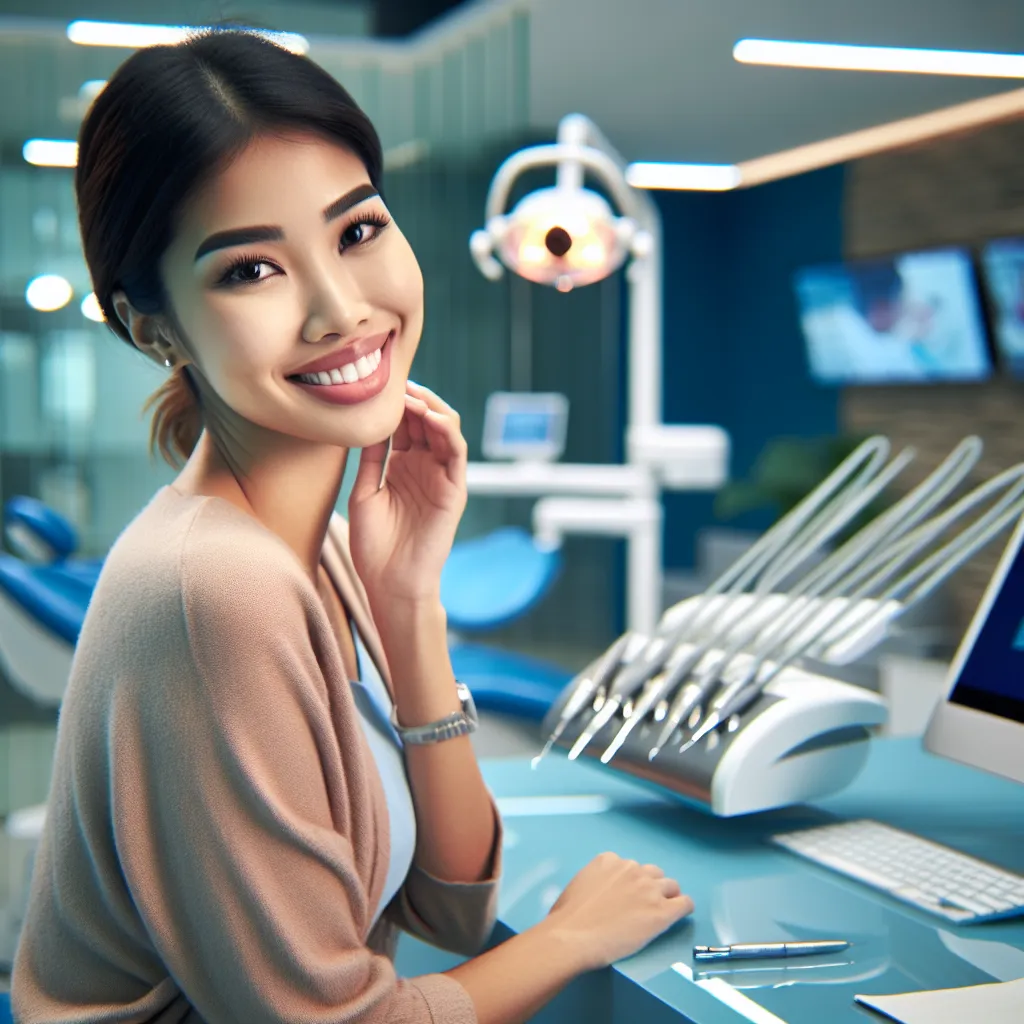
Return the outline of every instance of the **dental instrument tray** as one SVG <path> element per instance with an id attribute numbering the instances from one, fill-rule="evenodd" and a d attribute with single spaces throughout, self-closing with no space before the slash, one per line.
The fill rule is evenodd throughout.
<path id="1" fill-rule="evenodd" d="M 570 760 L 584 755 L 656 785 L 718 816 L 740 815 L 819 798 L 849 785 L 865 764 L 871 732 L 887 720 L 886 702 L 877 693 L 807 670 L 803 659 L 813 657 L 820 666 L 848 664 L 877 648 L 906 611 L 925 599 L 956 570 L 1018 520 L 1024 510 L 1024 463 L 1012 468 L 955 498 L 981 456 L 981 440 L 967 437 L 932 474 L 847 539 L 838 540 L 915 457 L 908 448 L 889 461 L 890 445 L 884 437 L 868 439 L 702 594 L 667 609 L 651 637 L 626 633 L 566 686 L 544 720 L 547 743 L 533 762 L 534 768 L 554 746 L 568 748 Z"/>

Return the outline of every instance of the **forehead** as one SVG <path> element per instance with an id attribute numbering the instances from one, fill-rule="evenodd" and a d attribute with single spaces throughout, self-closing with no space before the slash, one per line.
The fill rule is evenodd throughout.
<path id="1" fill-rule="evenodd" d="M 321 211 L 331 202 L 358 185 L 369 182 L 369 176 L 360 158 L 338 144 L 311 135 L 259 136 L 222 169 L 201 185 L 185 205 L 179 221 L 180 234 L 192 237 L 222 228 L 272 224 L 283 226 L 306 223 L 322 225 Z"/>

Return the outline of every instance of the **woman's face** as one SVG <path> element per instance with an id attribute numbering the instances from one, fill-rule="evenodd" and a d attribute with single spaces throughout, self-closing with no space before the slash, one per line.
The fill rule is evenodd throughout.
<path id="1" fill-rule="evenodd" d="M 249 446 L 246 423 L 289 437 L 344 447 L 365 447 L 391 436 L 403 416 L 406 381 L 423 325 L 423 281 L 415 255 L 373 189 L 362 160 L 341 147 L 312 136 L 272 137 L 260 137 L 190 199 L 178 222 L 175 238 L 160 265 L 177 331 L 198 376 L 208 426 Z"/>

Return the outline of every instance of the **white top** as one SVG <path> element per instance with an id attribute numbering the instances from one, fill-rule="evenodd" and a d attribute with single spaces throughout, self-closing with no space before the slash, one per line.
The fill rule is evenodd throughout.
<path id="1" fill-rule="evenodd" d="M 352 681 L 352 690 L 362 727 L 380 773 L 386 798 L 389 817 L 390 847 L 390 860 L 383 893 L 373 918 L 374 923 L 404 883 L 412 863 L 416 842 L 416 823 L 414 807 L 406 773 L 403 743 L 390 722 L 392 703 L 386 687 L 353 624 L 352 629 L 361 681 Z"/>

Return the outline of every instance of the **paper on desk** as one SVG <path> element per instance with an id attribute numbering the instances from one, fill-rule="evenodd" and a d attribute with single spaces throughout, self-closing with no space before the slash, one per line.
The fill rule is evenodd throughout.
<path id="1" fill-rule="evenodd" d="M 958 988 L 891 995 L 856 995 L 855 1000 L 902 1024 L 961 1024 L 968 1021 L 989 1024 L 1024 1024 L 1024 978 L 1019 980 Z"/>

